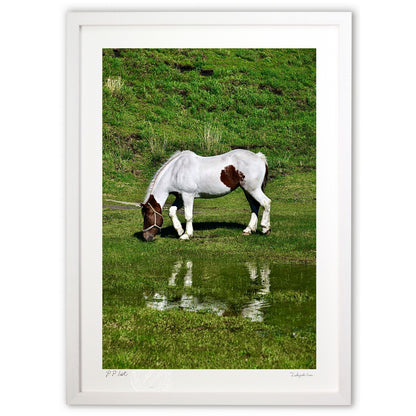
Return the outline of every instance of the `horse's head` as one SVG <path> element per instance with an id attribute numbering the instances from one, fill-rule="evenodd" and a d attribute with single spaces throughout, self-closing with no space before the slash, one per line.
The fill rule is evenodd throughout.
<path id="1" fill-rule="evenodd" d="M 163 222 L 162 210 L 160 205 L 155 199 L 153 195 L 150 195 L 149 199 L 145 203 L 141 204 L 142 210 L 142 214 L 144 219 L 143 232 L 143 237 L 145 241 L 153 241 L 156 235 L 161 229 Z"/>

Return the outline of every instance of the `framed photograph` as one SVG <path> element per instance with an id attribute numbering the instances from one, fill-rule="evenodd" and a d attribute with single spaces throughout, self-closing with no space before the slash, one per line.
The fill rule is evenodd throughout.
<path id="1" fill-rule="evenodd" d="M 73 12 L 67 14 L 67 255 L 67 403 L 74 404 L 349 405 L 351 396 L 351 13 L 205 12 Z"/>

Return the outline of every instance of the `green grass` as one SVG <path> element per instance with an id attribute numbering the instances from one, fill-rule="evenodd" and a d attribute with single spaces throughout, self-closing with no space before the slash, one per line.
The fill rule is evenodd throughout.
<path id="1" fill-rule="evenodd" d="M 315 263 L 316 257 L 315 50 L 307 49 L 266 50 L 236 49 L 173 50 L 105 49 L 103 55 L 103 205 L 117 205 L 104 199 L 138 202 L 143 200 L 149 181 L 160 166 L 174 151 L 188 149 L 203 155 L 219 154 L 238 147 L 263 152 L 268 160 L 270 178 L 265 191 L 272 201 L 271 216 L 272 233 L 267 237 L 258 233 L 243 237 L 242 232 L 250 218 L 250 209 L 241 188 L 220 199 L 194 201 L 194 237 L 189 241 L 179 241 L 166 212 L 174 197 L 169 198 L 165 207 L 162 233 L 152 244 L 141 241 L 142 218 L 138 209 L 103 209 L 103 368 L 315 368 Z M 193 264 L 192 286 L 185 285 L 184 268 L 173 286 L 168 283 L 176 261 L 184 263 L 191 260 Z M 222 304 L 226 310 L 222 317 L 208 306 L 197 313 L 181 306 L 182 297 L 196 299 L 203 305 Z M 247 264 L 255 264 L 258 270 L 270 267 L 270 291 L 263 295 L 260 274 L 253 282 L 250 278 Z M 260 310 L 264 320 L 257 322 L 244 317 L 242 312 L 249 303 L 260 300 L 268 306 Z M 154 310 L 148 303 L 161 297 L 172 307 L 167 310 Z"/>
<path id="2" fill-rule="evenodd" d="M 227 196 L 216 199 L 196 199 L 194 203 L 194 237 L 190 242 L 179 241 L 167 213 L 168 208 L 175 197 L 170 197 L 164 209 L 164 221 L 162 233 L 153 244 L 141 242 L 139 233 L 143 221 L 139 210 L 121 210 L 105 209 L 103 214 L 104 236 L 119 244 L 123 244 L 122 250 L 132 250 L 131 256 L 144 255 L 168 257 L 174 254 L 191 255 L 199 250 L 203 250 L 204 255 L 216 255 L 220 253 L 242 255 L 246 258 L 264 257 L 274 261 L 304 263 L 315 263 L 315 212 L 316 208 L 315 193 L 315 175 L 311 172 L 280 177 L 266 186 L 266 193 L 272 200 L 271 218 L 272 232 L 267 238 L 259 232 L 250 236 L 243 236 L 242 231 L 247 225 L 250 218 L 250 209 L 242 190 L 238 189 Z M 134 184 L 124 183 L 122 189 L 117 193 L 106 193 L 105 198 L 115 199 L 120 198 L 127 201 L 140 200 L 139 195 L 145 191 L 136 188 Z M 106 258 L 112 255 L 112 250 L 105 253 Z M 184 222 L 182 209 L 178 215 Z M 113 203 L 103 201 L 104 205 Z"/>
<path id="3" fill-rule="evenodd" d="M 267 156 L 272 178 L 282 173 L 315 169 L 315 49 L 255 50 L 237 50 L 205 49 L 201 50 L 105 49 L 103 53 L 103 167 L 106 178 L 119 178 L 131 174 L 140 179 L 149 180 L 160 163 L 175 151 L 186 149 L 209 155 L 222 153 L 237 147 L 261 151 Z"/>
<path id="4" fill-rule="evenodd" d="M 314 338 L 297 337 L 281 334 L 269 326 L 261 322 L 254 322 L 248 325 L 244 317 L 222 317 L 199 313 L 184 313 L 180 311 L 161 312 L 143 308 L 133 312 L 128 308 L 107 309 L 104 319 L 104 343 L 115 352 L 104 361 L 104 368 L 125 368 L 126 363 L 130 363 L 128 368 L 154 368 L 158 369 L 177 368 L 191 369 L 204 368 L 227 368 L 231 369 L 246 368 L 250 369 L 269 368 L 313 368 L 315 360 L 314 351 Z"/>

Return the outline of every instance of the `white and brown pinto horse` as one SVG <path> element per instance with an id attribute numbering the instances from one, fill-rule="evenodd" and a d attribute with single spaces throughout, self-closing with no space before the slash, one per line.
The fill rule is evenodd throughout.
<path id="1" fill-rule="evenodd" d="M 172 220 L 174 227 L 181 239 L 189 239 L 193 234 L 192 220 L 193 216 L 193 203 L 195 198 L 214 198 L 228 194 L 240 186 L 244 191 L 252 212 L 250 222 L 243 232 L 246 236 L 257 230 L 259 205 L 264 208 L 261 224 L 263 234 L 270 234 L 270 211 L 271 201 L 263 192 L 267 177 L 268 170 L 266 157 L 261 153 L 256 154 L 247 150 L 237 149 L 221 155 L 209 157 L 202 157 L 190 151 L 177 152 L 158 170 L 150 184 L 145 198 L 145 202 L 141 204 L 144 220 L 143 237 L 146 241 L 152 241 L 161 229 L 163 222 L 162 209 L 169 195 L 174 194 L 177 198 L 169 209 L 169 215 Z M 186 225 L 185 232 L 177 216 L 177 211 L 184 205 Z"/>

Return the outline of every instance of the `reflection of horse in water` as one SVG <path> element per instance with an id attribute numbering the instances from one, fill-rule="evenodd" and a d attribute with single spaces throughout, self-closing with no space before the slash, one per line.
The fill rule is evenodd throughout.
<path id="1" fill-rule="evenodd" d="M 248 304 L 242 311 L 242 316 L 249 318 L 253 321 L 263 321 L 263 314 L 262 309 L 267 305 L 265 300 L 265 296 L 270 292 L 270 269 L 268 265 L 264 265 L 266 266 L 260 268 L 261 287 L 257 294 L 257 298 Z M 246 267 L 248 268 L 251 280 L 254 281 L 258 278 L 257 267 L 251 263 L 246 263 Z"/>
<path id="2" fill-rule="evenodd" d="M 159 310 L 181 309 L 183 310 L 197 312 L 212 312 L 222 316 L 226 309 L 226 305 L 220 302 L 201 302 L 194 296 L 184 292 L 181 297 L 180 301 L 174 301 L 168 300 L 167 296 L 157 293 L 154 295 L 152 300 L 147 302 L 147 306 Z M 186 271 L 184 277 L 184 288 L 188 288 L 192 287 L 193 272 L 192 271 L 193 265 L 192 261 L 186 261 L 185 264 Z M 174 264 L 168 283 L 171 287 L 176 286 L 176 279 L 182 268 L 183 262 L 179 261 Z"/>
<path id="3" fill-rule="evenodd" d="M 151 300 L 147 300 L 147 306 L 159 310 L 181 309 L 186 311 L 199 312 L 210 312 L 222 316 L 226 313 L 228 307 L 226 303 L 220 301 L 200 302 L 197 297 L 189 294 L 184 291 L 179 301 L 169 300 L 167 296 L 163 294 L 156 293 Z M 256 293 L 256 298 L 241 309 L 241 316 L 248 318 L 252 321 L 263 321 L 263 308 L 267 306 L 265 298 L 270 291 L 270 269 L 268 265 L 260 267 L 260 275 L 261 287 Z M 183 277 L 183 285 L 184 289 L 191 288 L 193 281 L 193 261 L 188 261 L 184 262 L 180 260 L 173 265 L 172 272 L 169 278 L 168 284 L 171 288 L 177 286 L 176 281 L 182 270 L 185 262 L 185 273 Z M 254 282 L 259 276 L 257 267 L 255 264 L 247 262 L 246 266 L 248 270 L 250 279 Z"/>

